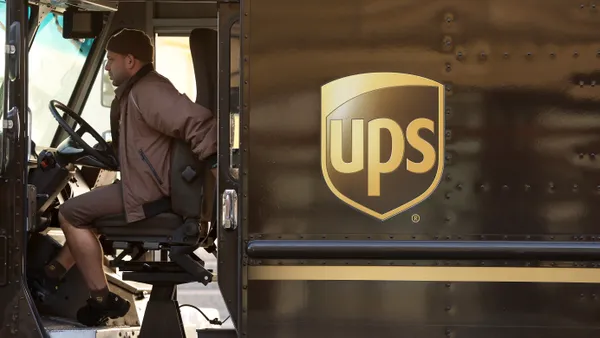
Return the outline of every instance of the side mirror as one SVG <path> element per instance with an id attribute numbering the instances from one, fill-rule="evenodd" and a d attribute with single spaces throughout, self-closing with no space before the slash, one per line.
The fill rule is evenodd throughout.
<path id="1" fill-rule="evenodd" d="M 113 86 L 108 73 L 105 69 L 106 64 L 107 60 L 104 60 L 102 67 L 101 96 L 101 104 L 103 107 L 110 108 L 112 102 L 115 96 L 115 87 Z"/>
<path id="2" fill-rule="evenodd" d="M 104 26 L 104 13 L 97 11 L 85 11 L 69 7 L 63 12 L 62 33 L 63 38 L 68 39 L 84 39 L 97 38 Z"/>

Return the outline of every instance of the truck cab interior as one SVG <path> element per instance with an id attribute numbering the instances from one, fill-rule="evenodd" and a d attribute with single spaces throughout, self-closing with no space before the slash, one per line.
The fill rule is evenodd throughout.
<path id="1" fill-rule="evenodd" d="M 5 267 L 0 272 L 0 308 L 5 315 L 0 337 L 67 337 L 71 332 L 90 333 L 86 337 L 112 336 L 155 337 L 237 336 L 234 327 L 238 309 L 227 295 L 236 293 L 237 242 L 230 240 L 234 248 L 222 250 L 232 259 L 223 259 L 220 242 L 231 236 L 223 233 L 236 225 L 233 213 L 221 213 L 235 204 L 235 196 L 223 193 L 224 189 L 235 187 L 237 168 L 234 142 L 238 100 L 239 29 L 237 4 L 219 4 L 215 1 L 20 1 L 0 2 L 0 16 L 7 53 L 3 55 L 3 125 L 0 175 L 4 180 L 1 200 L 15 199 L 13 204 L 3 203 L 0 231 L 0 259 Z M 90 295 L 76 267 L 70 270 L 56 294 L 47 297 L 33 289 L 28 274 L 51 260 L 64 243 L 57 216 L 61 204 L 68 199 L 119 179 L 119 168 L 110 144 L 109 112 L 114 90 L 104 69 L 107 40 L 122 28 L 144 29 L 155 45 L 155 68 L 193 101 L 217 113 L 223 106 L 230 112 L 218 117 L 221 128 L 219 151 L 219 178 L 215 180 L 206 164 L 196 159 L 187 143 L 175 140 L 171 162 L 171 210 L 134 224 L 126 224 L 121 215 L 98 219 L 95 224 L 105 255 L 105 269 L 110 289 L 133 303 L 126 317 L 108 320 L 103 327 L 87 328 L 76 322 L 76 311 Z M 177 290 L 192 285 L 187 294 L 216 294 L 225 312 L 192 304 L 180 304 Z M 12 191 L 22 180 L 27 183 L 25 191 Z M 184 310 L 198 313 L 188 316 L 202 320 L 181 318 Z M 200 221 L 200 215 L 209 215 L 209 221 Z M 228 99 L 219 106 L 219 95 Z M 226 64 L 219 75 L 219 61 Z M 227 173 L 221 176 L 223 162 Z M 221 268 L 228 273 L 216 275 Z M 220 48 L 228 54 L 219 54 Z"/>

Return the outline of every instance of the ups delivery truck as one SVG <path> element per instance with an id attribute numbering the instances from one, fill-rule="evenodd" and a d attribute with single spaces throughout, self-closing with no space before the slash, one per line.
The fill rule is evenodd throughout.
<path id="1" fill-rule="evenodd" d="M 85 337 L 393 338 L 400 337 L 441 338 L 590 338 L 600 333 L 600 2 L 568 0 L 276 0 L 208 1 L 10 0 L 0 4 L 4 36 L 0 173 L 0 338 Z M 82 327 L 74 313 L 90 297 L 77 268 L 70 270 L 54 298 L 43 298 L 31 288 L 31 272 L 50 261 L 64 243 L 57 218 L 62 202 L 116 180 L 119 170 L 97 146 L 109 140 L 109 105 L 115 93 L 103 68 L 108 38 L 124 27 L 144 30 L 155 44 L 155 67 L 196 103 L 212 110 L 218 120 L 218 178 L 209 185 L 205 164 L 191 157 L 188 143 L 174 140 L 173 170 L 172 209 L 143 226 L 98 219 L 94 225 L 102 243 L 110 289 L 133 303 L 129 313 L 98 327 Z M 191 307 L 204 313 L 206 293 L 219 294 L 219 317 L 202 324 L 181 317 Z M 214 207 L 210 223 L 179 213 L 178 202 Z M 183 304 L 182 292 L 198 295 L 194 304 Z"/>

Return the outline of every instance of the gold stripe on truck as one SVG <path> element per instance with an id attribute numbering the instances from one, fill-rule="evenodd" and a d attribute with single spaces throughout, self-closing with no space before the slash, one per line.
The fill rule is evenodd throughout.
<path id="1" fill-rule="evenodd" d="M 520 267 L 426 267 L 384 266 L 249 266 L 248 271 L 248 280 L 317 280 L 370 281 L 412 281 L 441 282 L 523 282 L 546 283 L 600 283 L 600 269 L 586 268 L 542 268 Z"/>

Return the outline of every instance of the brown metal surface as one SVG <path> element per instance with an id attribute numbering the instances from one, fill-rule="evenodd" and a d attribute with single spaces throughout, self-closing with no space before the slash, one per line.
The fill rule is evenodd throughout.
<path id="1" fill-rule="evenodd" d="M 598 91 L 600 52 L 600 9 L 588 2 L 559 1 L 492 1 L 342 0 L 287 2 L 272 0 L 250 0 L 242 3 L 243 68 L 242 97 L 242 223 L 244 240 L 374 240 L 463 240 L 598 241 L 600 186 L 598 150 L 600 143 L 600 95 Z M 248 261 L 251 280 L 243 291 L 243 311 L 247 316 L 240 330 L 249 337 L 587 337 L 599 334 L 597 285 L 580 283 L 555 283 L 550 275 L 543 280 L 528 268 L 529 278 L 517 274 L 509 278 L 533 283 L 504 283 L 473 275 L 463 278 L 452 272 L 452 282 L 417 277 L 382 281 L 356 276 L 326 281 L 326 266 L 351 265 L 411 265 L 400 260 L 334 261 L 274 259 Z M 396 72 L 421 76 L 443 84 L 445 92 L 444 170 L 442 180 L 427 200 L 383 222 L 352 207 L 333 193 L 323 177 L 321 138 L 321 86 L 343 77 L 370 72 Z M 289 278 L 278 266 L 323 265 L 318 275 L 308 267 L 303 275 Z M 252 278 L 254 265 L 269 265 L 270 272 Z M 434 261 L 412 263 L 419 265 L 461 265 L 456 262 Z M 494 264 L 528 266 L 537 262 L 501 262 Z M 394 190 L 413 189 L 395 182 Z M 559 262 L 572 267 L 579 263 Z"/>
<path id="2" fill-rule="evenodd" d="M 248 83 L 249 127 L 252 135 L 245 139 L 248 150 L 248 194 L 252 197 L 248 224 L 250 233 L 354 234 L 416 234 L 461 235 L 482 234 L 579 236 L 596 234 L 600 195 L 600 181 L 597 176 L 600 119 L 596 73 L 600 48 L 600 12 L 586 5 L 562 1 L 455 1 L 451 2 L 415 1 L 307 1 L 283 4 L 273 0 L 254 0 L 249 2 L 250 17 L 245 28 Z M 350 208 L 335 197 L 324 182 L 320 164 L 320 87 L 340 77 L 367 72 L 404 72 L 429 78 L 446 85 L 446 160 L 443 180 L 431 197 L 411 210 L 382 223 Z M 419 223 L 413 223 L 412 214 L 420 215 Z"/>
<path id="3" fill-rule="evenodd" d="M 600 309 L 597 299 L 598 289 L 595 285 L 561 284 L 499 283 L 478 283 L 341 281 L 250 281 L 249 305 L 250 303 L 248 337 L 298 338 L 311 337 L 319 338 L 336 337 L 362 338 L 367 337 L 481 338 L 512 337 L 524 338 L 545 337 L 596 337 L 600 331 L 596 314 Z"/>

